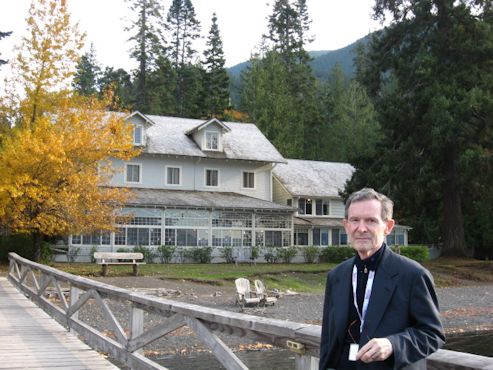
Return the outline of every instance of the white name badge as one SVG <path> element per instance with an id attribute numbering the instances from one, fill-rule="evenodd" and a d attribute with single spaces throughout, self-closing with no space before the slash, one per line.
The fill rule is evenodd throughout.
<path id="1" fill-rule="evenodd" d="M 359 350 L 359 345 L 354 343 L 352 344 L 350 344 L 349 355 L 348 360 L 351 361 L 356 361 L 356 356 Z"/>

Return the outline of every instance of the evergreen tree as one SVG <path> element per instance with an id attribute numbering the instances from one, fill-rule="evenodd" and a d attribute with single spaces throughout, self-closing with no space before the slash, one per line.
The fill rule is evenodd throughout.
<path id="1" fill-rule="evenodd" d="M 207 117 L 221 117 L 224 112 L 229 106 L 229 78 L 226 70 L 224 66 L 225 62 L 222 42 L 217 22 L 216 14 L 214 13 L 212 19 L 212 23 L 207 42 L 207 48 L 204 52 L 205 61 L 203 63 L 205 74 L 203 91 L 204 111 Z"/>
<path id="2" fill-rule="evenodd" d="M 130 5 L 130 9 L 136 13 L 136 18 L 132 23 L 125 31 L 136 32 L 130 37 L 129 41 L 133 41 L 135 45 L 131 52 L 131 57 L 135 59 L 139 64 L 138 68 L 135 72 L 135 109 L 148 113 L 147 95 L 149 92 L 147 89 L 147 81 L 149 73 L 156 67 L 156 61 L 163 55 L 165 48 L 165 41 L 163 36 L 162 7 L 159 0 L 126 0 Z"/>
<path id="3" fill-rule="evenodd" d="M 280 55 L 273 51 L 269 51 L 261 58 L 255 55 L 250 61 L 250 66 L 243 72 L 244 86 L 242 94 L 243 108 L 249 115 L 263 133 L 284 156 L 291 158 L 304 158 L 304 139 L 303 126 L 298 123 L 298 114 L 295 99 L 289 88 L 289 81 L 290 75 Z"/>
<path id="4" fill-rule="evenodd" d="M 99 90 L 100 96 L 105 96 L 109 89 L 112 94 L 112 99 L 108 108 L 115 111 L 132 109 L 132 102 L 133 98 L 132 91 L 132 84 L 131 77 L 128 72 L 121 68 L 116 70 L 112 67 L 106 67 L 102 73 L 99 82 Z"/>
<path id="5" fill-rule="evenodd" d="M 9 35 L 13 32 L 1 32 L 0 30 L 0 40 L 4 38 L 4 37 L 11 36 Z M 7 63 L 7 61 L 2 59 L 0 59 L 0 66 Z"/>
<path id="6" fill-rule="evenodd" d="M 396 0 L 376 0 L 375 17 L 382 19 L 389 13 L 393 22 L 372 40 L 363 66 L 358 69 L 360 77 L 374 98 L 383 132 L 382 143 L 372 161 L 361 161 L 352 185 L 356 187 L 369 184 L 390 195 L 399 205 L 398 215 L 400 220 L 413 226 L 413 234 L 418 242 L 442 241 L 444 254 L 465 254 L 465 238 L 477 240 L 476 225 L 481 224 L 483 230 L 493 225 L 491 213 L 485 216 L 483 200 L 492 198 L 489 176 L 468 169 L 475 159 L 474 168 L 491 168 L 492 160 L 490 154 L 492 145 L 493 79 L 493 11 L 490 1 L 483 0 L 454 2 L 441 0 L 404 2 Z M 465 235 L 464 218 L 472 229 Z"/>
<path id="7" fill-rule="evenodd" d="M 201 67 L 195 64 L 196 51 L 193 47 L 193 41 L 200 37 L 200 23 L 196 18 L 194 7 L 190 0 L 173 0 L 167 16 L 166 28 L 169 34 L 170 42 L 170 46 L 168 50 L 168 55 L 175 70 L 176 78 L 174 94 L 175 102 L 175 115 L 182 117 L 196 117 L 200 115 L 200 110 L 198 102 L 202 85 L 201 79 L 202 77 Z"/>
<path id="8" fill-rule="evenodd" d="M 257 64 L 245 72 L 244 81 L 250 86 L 245 86 L 244 103 L 252 117 L 257 117 L 263 121 L 255 121 L 259 126 L 265 128 L 270 125 L 275 125 L 273 129 L 267 130 L 268 136 L 277 146 L 283 155 L 297 158 L 314 159 L 320 159 L 322 143 L 320 139 L 321 128 L 320 104 L 317 100 L 317 88 L 315 79 L 308 64 L 309 58 L 305 48 L 306 34 L 308 30 L 309 21 L 306 14 L 306 4 L 302 1 L 296 2 L 297 6 L 292 6 L 288 0 L 276 0 L 273 7 L 273 12 L 269 19 L 269 34 L 264 36 L 265 46 L 268 50 L 265 54 L 264 60 L 259 60 Z M 265 96 L 268 102 L 280 102 L 279 106 L 274 105 L 270 110 L 265 110 L 263 114 L 259 115 L 255 106 L 258 96 Z M 277 83 L 268 84 L 267 78 L 271 78 Z M 271 74 L 275 70 L 278 76 Z"/>
<path id="9" fill-rule="evenodd" d="M 322 159 L 326 160 L 351 163 L 360 156 L 368 157 L 373 155 L 380 138 L 380 129 L 377 119 L 376 112 L 370 99 L 364 88 L 356 80 L 346 81 L 341 65 L 337 65 L 332 69 L 326 90 L 324 122 L 325 124 L 321 134 L 324 143 Z"/>
<path id="10" fill-rule="evenodd" d="M 78 63 L 72 84 L 73 88 L 79 95 L 86 96 L 90 96 L 94 95 L 98 92 L 101 69 L 96 59 L 96 55 L 94 47 L 92 43 L 91 46 L 90 51 L 83 54 Z"/>
<path id="11" fill-rule="evenodd" d="M 170 60 L 164 56 L 157 60 L 157 67 L 149 76 L 148 91 L 149 89 L 148 99 L 149 113 L 159 115 L 175 115 L 176 110 L 173 93 L 175 89 L 176 77 L 176 71 L 172 67 Z"/>

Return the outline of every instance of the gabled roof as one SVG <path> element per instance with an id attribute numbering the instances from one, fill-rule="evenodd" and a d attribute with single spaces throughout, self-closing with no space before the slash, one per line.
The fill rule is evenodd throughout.
<path id="1" fill-rule="evenodd" d="M 222 138 L 223 152 L 214 152 L 202 151 L 192 138 L 187 134 L 198 127 L 202 127 L 208 123 L 202 120 L 160 116 L 147 116 L 154 124 L 146 130 L 146 146 L 143 153 L 210 158 L 215 158 L 258 161 L 277 163 L 285 163 L 285 159 L 255 125 L 250 123 L 243 123 L 229 122 L 225 123 L 229 130 L 225 131 Z"/>
<path id="2" fill-rule="evenodd" d="M 326 162 L 303 160 L 287 159 L 287 164 L 277 164 L 272 171 L 275 177 L 292 196 L 315 197 L 335 197 L 339 198 L 339 191 L 343 190 L 346 183 L 352 176 L 355 170 L 354 167 L 347 163 Z"/>
<path id="3" fill-rule="evenodd" d="M 143 114 L 138 111 L 135 111 L 129 115 L 125 117 L 125 120 L 129 120 L 136 117 L 143 121 L 146 125 L 146 126 L 150 126 L 154 125 L 154 122 L 147 116 Z"/>
<path id="4" fill-rule="evenodd" d="M 199 131 L 212 124 L 216 124 L 220 126 L 224 131 L 229 132 L 230 128 L 224 123 L 216 118 L 213 118 L 200 124 L 185 133 L 187 135 L 193 134 L 195 132 Z"/>

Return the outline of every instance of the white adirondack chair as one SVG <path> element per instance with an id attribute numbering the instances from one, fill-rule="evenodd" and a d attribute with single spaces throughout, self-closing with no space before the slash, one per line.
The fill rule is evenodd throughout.
<path id="1" fill-rule="evenodd" d="M 250 285 L 250 281 L 245 278 L 237 278 L 235 282 L 237 294 L 236 295 L 236 302 L 242 310 L 246 306 L 257 306 L 261 303 L 261 298 L 257 296 L 256 292 L 251 290 Z"/>
<path id="2" fill-rule="evenodd" d="M 260 303 L 264 305 L 273 305 L 277 302 L 277 298 L 273 296 L 268 296 L 265 286 L 261 280 L 255 280 L 255 286 L 257 295 L 260 299 L 261 301 Z"/>

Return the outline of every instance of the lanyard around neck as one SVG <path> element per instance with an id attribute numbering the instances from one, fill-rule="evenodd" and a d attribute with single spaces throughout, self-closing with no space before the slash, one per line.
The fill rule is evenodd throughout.
<path id="1" fill-rule="evenodd" d="M 372 286 L 374 281 L 375 271 L 370 271 L 369 274 L 365 290 L 365 293 L 363 303 L 362 312 L 360 312 L 357 302 L 356 290 L 357 286 L 357 269 L 356 265 L 353 266 L 352 277 L 353 298 L 353 302 L 360 320 L 360 333 L 362 332 L 366 314 L 372 290 Z"/>

